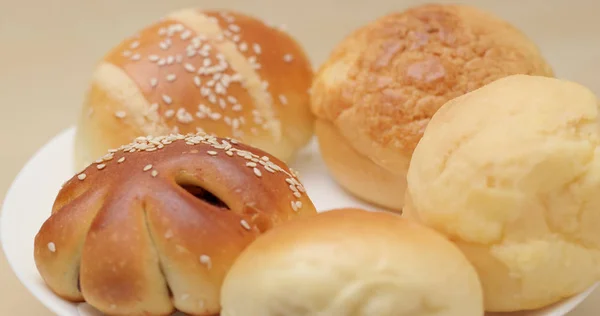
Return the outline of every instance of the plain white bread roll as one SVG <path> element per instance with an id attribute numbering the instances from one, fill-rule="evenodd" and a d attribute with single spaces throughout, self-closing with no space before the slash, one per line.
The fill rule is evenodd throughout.
<path id="1" fill-rule="evenodd" d="M 339 209 L 292 221 L 274 228 L 251 244 L 238 258 L 226 277 L 221 294 L 222 316 L 445 316 L 483 316 L 483 304 L 482 291 L 476 272 L 458 248 L 435 231 L 390 213 L 377 213 L 354 209 Z"/>
<path id="2" fill-rule="evenodd" d="M 600 102 L 590 90 L 576 83 L 545 77 L 517 75 L 503 78 L 447 103 L 434 115 L 414 153 L 408 174 L 408 201 L 405 214 L 447 235 L 462 249 L 478 271 L 484 290 L 486 310 L 501 312 L 540 308 L 581 292 L 600 279 Z"/>

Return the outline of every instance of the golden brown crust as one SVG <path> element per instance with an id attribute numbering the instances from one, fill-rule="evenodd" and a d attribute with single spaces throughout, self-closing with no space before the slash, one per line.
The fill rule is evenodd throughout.
<path id="1" fill-rule="evenodd" d="M 406 178 L 392 174 L 388 171 L 372 161 L 367 157 L 358 153 L 338 131 L 331 123 L 323 120 L 317 120 L 315 126 L 315 133 L 319 140 L 319 149 L 324 161 L 327 166 L 330 173 L 342 187 L 352 194 L 369 202 L 391 210 L 401 210 L 403 204 L 403 200 L 402 196 L 398 196 L 398 192 L 404 192 L 406 189 Z"/>
<path id="2" fill-rule="evenodd" d="M 51 216 L 41 228 L 35 240 L 35 261 L 41 275 L 52 290 L 63 298 L 76 301 L 84 300 L 105 313 L 113 315 L 140 314 L 167 315 L 175 309 L 197 315 L 211 315 L 219 311 L 219 295 L 220 285 L 229 267 L 240 252 L 261 233 L 295 217 L 315 214 L 316 210 L 293 172 L 280 160 L 260 150 L 230 140 L 198 134 L 185 136 L 175 135 L 150 138 L 140 137 L 133 143 L 114 150 L 69 180 L 57 196 Z"/>
<path id="3" fill-rule="evenodd" d="M 394 175 L 401 176 L 406 172 L 407 164 L 432 115 L 447 101 L 502 77 L 513 74 L 553 75 L 551 68 L 544 60 L 537 48 L 525 35 L 507 23 L 489 14 L 470 7 L 455 5 L 423 5 L 402 12 L 389 14 L 353 32 L 337 46 L 326 63 L 317 71 L 312 88 L 312 109 L 318 118 L 332 122 L 358 153 L 362 154 Z"/>
<path id="4" fill-rule="evenodd" d="M 146 109 L 130 108 L 128 103 L 109 105 L 95 98 L 94 81 L 84 107 L 84 112 L 92 111 L 91 115 L 84 116 L 78 125 L 83 128 L 87 125 L 103 125 L 102 120 L 112 120 L 123 126 L 133 125 L 133 131 L 114 134 L 112 128 L 103 133 L 121 145 L 142 134 L 135 134 L 136 130 L 148 129 L 146 125 L 157 123 L 162 129 L 183 134 L 202 131 L 224 137 L 234 137 L 263 149 L 285 160 L 290 159 L 294 152 L 306 144 L 312 134 L 313 118 L 309 108 L 309 97 L 307 92 L 312 80 L 312 67 L 306 55 L 294 39 L 284 32 L 268 26 L 256 18 L 232 11 L 202 11 L 189 9 L 173 12 L 164 19 L 141 30 L 134 36 L 125 40 L 113 49 L 104 57 L 103 62 L 116 66 L 130 79 L 134 87 L 128 94 L 140 94 L 147 102 Z M 97 156 L 108 149 L 101 143 L 90 148 L 81 147 L 81 151 L 92 151 L 91 156 Z M 142 116 L 148 120 L 128 120 L 130 116 Z M 82 137 L 95 144 L 98 136 L 90 139 Z M 103 116 L 100 112 L 108 112 L 109 119 Z M 101 76 L 98 81 L 111 80 Z"/>

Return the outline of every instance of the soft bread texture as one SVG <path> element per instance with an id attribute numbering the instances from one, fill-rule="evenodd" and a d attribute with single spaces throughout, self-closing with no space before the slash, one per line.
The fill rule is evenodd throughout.
<path id="1" fill-rule="evenodd" d="M 111 151 L 68 181 L 58 194 L 50 216 L 35 236 L 34 255 L 38 270 L 50 289 L 62 298 L 73 301 L 85 301 L 108 315 L 169 315 L 176 309 L 192 315 L 213 315 L 219 313 L 220 287 L 227 271 L 239 253 L 260 234 L 283 222 L 299 217 L 316 214 L 316 210 L 294 172 L 281 161 L 265 152 L 229 139 L 217 138 L 201 134 L 163 136 L 151 138 L 141 137 L 134 142 Z"/>
<path id="2" fill-rule="evenodd" d="M 398 215 L 390 213 L 374 213 L 356 209 L 338 209 L 284 223 L 256 239 L 238 258 L 229 272 L 222 287 L 222 316 L 375 316 L 483 316 L 482 290 L 475 270 L 458 248 L 440 234 L 433 230 L 402 218 Z"/>
<path id="3" fill-rule="evenodd" d="M 512 311 L 539 308 L 581 292 L 599 280 L 600 257 L 600 132 L 599 101 L 591 91 L 577 83 L 536 76 L 517 75 L 501 79 L 447 103 L 433 117 L 415 151 L 408 173 L 408 201 L 405 214 L 447 235 L 459 245 L 478 270 L 484 289 L 486 309 L 492 311 Z"/>
<path id="4" fill-rule="evenodd" d="M 412 153 L 431 117 L 445 102 L 507 75 L 522 74 L 552 76 L 553 72 L 536 47 L 524 34 L 507 23 L 490 14 L 471 7 L 456 5 L 424 5 L 384 16 L 356 30 L 340 43 L 317 72 L 313 81 L 311 103 L 320 126 L 316 131 L 329 170 L 338 183 L 357 197 L 394 210 L 401 210 L 406 186 L 406 173 Z M 370 194 L 373 187 L 388 188 L 376 195 Z M 340 150 L 347 153 L 345 160 L 335 156 Z M 330 129 L 337 130 L 336 136 Z"/>
<path id="5" fill-rule="evenodd" d="M 193 9 L 186 9 L 171 13 L 163 19 L 141 30 L 112 49 L 95 68 L 77 128 L 76 147 L 76 163 L 79 170 L 111 148 L 116 148 L 139 136 L 195 133 L 199 131 L 222 137 L 234 137 L 248 144 L 264 150 L 285 161 L 291 160 L 297 150 L 307 144 L 313 133 L 313 116 L 310 111 L 308 90 L 311 84 L 313 72 L 311 64 L 301 47 L 291 36 L 276 28 L 267 25 L 256 18 L 234 11 L 204 11 Z"/>

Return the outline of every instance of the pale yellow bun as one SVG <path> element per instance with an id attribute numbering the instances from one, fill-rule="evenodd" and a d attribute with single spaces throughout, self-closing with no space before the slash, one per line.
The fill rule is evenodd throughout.
<path id="1" fill-rule="evenodd" d="M 314 216 L 316 211 L 295 173 L 281 161 L 263 151 L 231 140 L 198 134 L 136 138 L 135 142 L 111 151 L 66 182 L 58 194 L 49 217 L 43 224 L 35 238 L 33 255 L 40 275 L 51 290 L 61 298 L 71 301 L 85 301 L 107 315 L 171 315 L 176 309 L 191 315 L 216 315 L 220 310 L 220 288 L 227 271 L 241 251 L 259 235 L 283 222 L 304 216 Z"/>
<path id="2" fill-rule="evenodd" d="M 350 192 L 360 198 L 391 209 L 400 210 L 404 204 L 405 176 L 412 153 L 431 117 L 445 102 L 507 75 L 520 74 L 553 75 L 551 68 L 544 60 L 538 49 L 523 33 L 499 18 L 474 8 L 458 5 L 423 5 L 401 12 L 386 15 L 356 30 L 340 43 L 316 73 L 312 88 L 312 110 L 325 128 L 317 129 L 316 134 L 322 147 L 328 147 L 323 156 L 334 178 Z M 374 195 L 367 187 L 387 188 Z M 348 154 L 341 160 L 341 150 Z M 331 128 L 337 130 L 337 135 L 332 134 Z"/>
<path id="3" fill-rule="evenodd" d="M 186 9 L 171 13 L 161 20 L 142 29 L 134 36 L 127 38 L 105 55 L 94 71 L 91 83 L 77 127 L 76 148 L 76 162 L 79 170 L 110 148 L 116 148 L 139 136 L 168 134 L 172 132 L 186 134 L 201 131 L 223 137 L 232 137 L 264 150 L 285 161 L 289 161 L 300 148 L 307 144 L 313 133 L 313 116 L 310 111 L 308 90 L 311 84 L 313 72 L 311 64 L 300 45 L 289 35 L 279 29 L 267 25 L 257 18 L 233 11 L 203 11 L 195 9 Z"/>
<path id="4" fill-rule="evenodd" d="M 484 289 L 486 309 L 490 311 L 512 311 L 539 308 L 581 292 L 600 279 L 600 130 L 599 101 L 591 91 L 579 84 L 546 77 L 517 75 L 501 79 L 445 104 L 432 119 L 414 153 L 407 177 L 410 202 L 405 209 L 405 214 L 444 233 L 458 244 L 478 270 Z"/>
<path id="5" fill-rule="evenodd" d="M 475 270 L 458 248 L 440 234 L 430 229 L 390 213 L 374 213 L 356 209 L 338 209 L 291 221 L 274 228 L 254 241 L 238 258 L 226 277 L 221 291 L 222 316 L 403 316 L 483 316 L 482 290 Z"/>

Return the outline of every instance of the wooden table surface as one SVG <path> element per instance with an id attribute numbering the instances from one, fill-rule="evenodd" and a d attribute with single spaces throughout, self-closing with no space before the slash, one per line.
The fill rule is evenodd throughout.
<path id="1" fill-rule="evenodd" d="M 339 40 L 354 28 L 392 10 L 399 10 L 424 1 L 372 0 L 211 0 L 195 1 L 179 0 L 161 1 L 157 0 L 99 1 L 61 0 L 44 1 L 20 0 L 0 2 L 0 121 L 0 171 L 0 201 L 16 174 L 33 152 L 60 131 L 74 123 L 93 65 L 107 50 L 137 29 L 153 21 L 170 10 L 201 5 L 206 8 L 235 8 L 255 15 L 277 24 L 285 24 L 290 32 L 304 44 L 315 65 L 320 64 Z M 537 43 L 560 77 L 580 82 L 594 90 L 600 97 L 600 81 L 597 74 L 600 70 L 600 18 L 600 1 L 592 0 L 567 1 L 563 0 L 473 0 L 455 2 L 475 4 L 493 12 L 519 27 Z M 0 254 L 0 315 L 46 316 L 51 315 L 18 281 L 9 268 L 4 257 Z M 589 316 L 600 315 L 600 289 L 573 313 L 569 316 Z"/>

